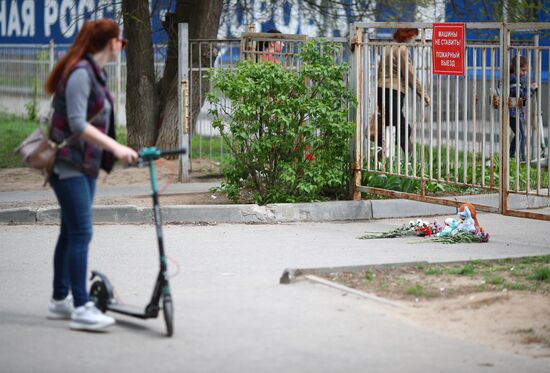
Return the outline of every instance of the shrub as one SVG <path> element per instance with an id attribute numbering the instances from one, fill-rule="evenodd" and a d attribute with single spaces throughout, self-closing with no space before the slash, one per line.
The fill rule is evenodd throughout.
<path id="1" fill-rule="evenodd" d="M 238 200 L 242 189 L 253 189 L 256 202 L 262 204 L 280 202 L 304 202 L 320 200 L 328 197 L 340 198 L 348 193 L 351 171 L 351 160 L 349 146 L 354 129 L 354 124 L 348 121 L 350 103 L 354 100 L 343 82 L 349 66 L 333 62 L 339 50 L 334 44 L 313 41 L 304 44 L 299 56 L 301 63 L 299 70 L 287 68 L 272 62 L 259 62 L 245 61 L 238 64 L 235 69 L 211 71 L 211 79 L 215 89 L 208 97 L 212 106 L 213 126 L 218 129 L 231 154 L 221 167 L 225 179 L 221 188 L 231 199 Z"/>

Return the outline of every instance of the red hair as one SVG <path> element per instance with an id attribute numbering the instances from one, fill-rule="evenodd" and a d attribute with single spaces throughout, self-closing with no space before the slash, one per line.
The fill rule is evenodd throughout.
<path id="1" fill-rule="evenodd" d="M 77 63 L 88 53 L 95 53 L 100 51 L 106 47 L 112 38 L 118 38 L 120 35 L 120 29 L 117 23 L 108 19 L 101 19 L 94 21 L 86 21 L 77 36 L 69 50 L 61 59 L 50 74 L 45 84 L 44 90 L 48 94 L 52 94 L 55 92 L 57 83 L 61 78 L 65 78 L 73 66 Z"/>
<path id="2" fill-rule="evenodd" d="M 414 36 L 415 37 L 419 34 L 419 30 L 416 28 L 399 28 L 401 29 L 397 29 L 393 36 L 394 40 L 398 42 L 402 43 L 408 40 L 412 37 Z"/>

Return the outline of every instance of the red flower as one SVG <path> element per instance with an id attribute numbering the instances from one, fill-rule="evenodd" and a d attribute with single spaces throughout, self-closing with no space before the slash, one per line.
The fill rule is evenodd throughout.
<path id="1" fill-rule="evenodd" d="M 314 154 L 308 153 L 306 153 L 305 156 L 305 160 L 310 161 L 315 161 L 315 157 Z"/>
<path id="2" fill-rule="evenodd" d="M 429 226 L 424 226 L 426 227 L 422 227 L 416 228 L 417 235 L 422 237 L 427 236 L 431 236 L 432 234 L 432 232 Z"/>

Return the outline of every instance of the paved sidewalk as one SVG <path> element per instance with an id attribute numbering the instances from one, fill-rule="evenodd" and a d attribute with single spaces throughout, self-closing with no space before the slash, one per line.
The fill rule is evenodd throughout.
<path id="1" fill-rule="evenodd" d="M 199 222 L 216 223 L 263 223 L 362 220 L 388 218 L 413 217 L 433 215 L 454 215 L 457 208 L 408 200 L 374 200 L 287 204 L 272 204 L 265 206 L 259 206 L 255 204 L 242 204 L 174 205 L 161 197 L 166 196 L 196 193 L 208 193 L 212 187 L 220 186 L 218 182 L 193 182 L 180 184 L 176 183 L 169 184 L 161 196 L 160 202 L 163 208 L 163 220 L 168 223 L 195 223 Z M 59 220 L 59 211 L 54 194 L 49 188 L 42 188 L 37 190 L 0 192 L 0 224 L 56 224 Z M 115 204 L 103 205 L 96 203 L 94 207 L 94 222 L 108 224 L 149 223 L 153 221 L 152 208 Z M 116 198 L 120 197 L 129 198 L 134 197 L 147 198 L 150 194 L 150 187 L 147 183 L 142 185 L 102 186 L 97 188 L 96 199 L 104 197 Z M 512 195 L 510 199 L 510 208 L 517 209 L 550 207 L 550 198 L 527 197 L 523 195 Z M 478 203 L 498 207 L 498 194 L 486 194 L 484 195 L 455 197 L 458 200 Z M 10 204 L 23 207 L 11 208 L 1 208 Z"/>
<path id="2" fill-rule="evenodd" d="M 168 225 L 164 230 L 175 308 L 175 337 L 165 339 L 163 319 L 145 321 L 116 316 L 117 324 L 106 334 L 69 332 L 67 322 L 45 320 L 46 308 L 51 286 L 51 257 L 59 226 L 43 225 L 0 226 L 0 298 L 0 364 L 6 372 L 175 372 L 270 372 L 278 373 L 339 372 L 548 372 L 549 358 L 535 359 L 494 350 L 475 341 L 458 339 L 412 325 L 392 315 L 387 306 L 320 285 L 304 282 L 279 286 L 279 278 L 285 268 L 304 268 L 421 261 L 434 262 L 550 254 L 548 241 L 549 223 L 508 217 L 495 214 L 480 214 L 479 220 L 491 235 L 490 243 L 446 245 L 432 243 L 409 245 L 410 238 L 383 240 L 359 240 L 355 238 L 367 231 L 387 230 L 406 221 L 402 219 L 377 220 L 360 222 L 246 225 L 224 224 L 202 226 L 190 225 Z M 91 247 L 89 268 L 103 270 L 110 278 L 123 302 L 144 305 L 150 295 L 158 264 L 154 227 L 150 225 L 99 225 L 94 227 L 94 237 Z"/>
<path id="3" fill-rule="evenodd" d="M 404 200 L 385 200 L 341 201 L 315 203 L 275 204 L 260 206 L 255 204 L 199 205 L 172 205 L 163 203 L 161 195 L 163 221 L 169 223 L 174 222 L 195 223 L 199 222 L 256 223 L 359 220 L 383 218 L 454 214 L 457 208 Z M 0 209 L 0 224 L 56 224 L 59 220 L 59 211 L 53 192 L 48 187 L 33 191 L 18 191 L 0 192 L 0 204 L 17 201 L 17 205 L 26 207 Z M 151 223 L 153 219 L 152 208 L 127 205 L 102 205 L 94 204 L 94 222 L 99 223 Z M 116 186 L 105 186 L 97 188 L 96 197 L 142 197 L 150 194 L 150 186 L 146 185 Z M 170 184 L 162 194 L 166 196 L 177 194 L 208 192 L 212 187 L 220 186 L 215 182 L 202 183 Z"/>

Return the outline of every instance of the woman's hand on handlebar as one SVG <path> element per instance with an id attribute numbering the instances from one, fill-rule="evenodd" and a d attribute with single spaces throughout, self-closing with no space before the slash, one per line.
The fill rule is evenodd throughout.
<path id="1" fill-rule="evenodd" d="M 128 165 L 131 164 L 136 163 L 138 159 L 138 155 L 136 151 L 133 149 L 123 145 L 119 144 L 118 145 L 114 150 L 114 156 L 122 162 Z"/>

